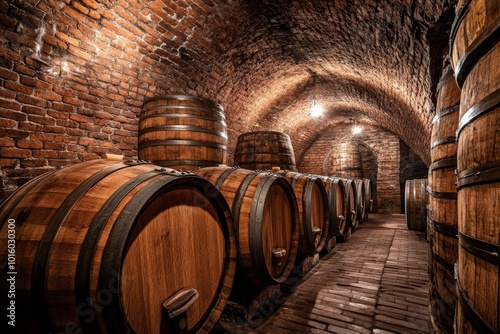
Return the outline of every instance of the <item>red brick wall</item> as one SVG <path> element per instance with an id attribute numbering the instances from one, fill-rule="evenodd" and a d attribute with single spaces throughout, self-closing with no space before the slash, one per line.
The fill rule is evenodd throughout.
<path id="1" fill-rule="evenodd" d="M 357 6 L 330 1 L 319 5 L 313 1 L 252 1 L 170 0 L 145 1 L 127 0 L 7 0 L 0 3 L 0 199 L 25 181 L 55 167 L 102 156 L 104 152 L 121 153 L 133 159 L 137 153 L 137 124 L 141 106 L 147 97 L 163 94 L 184 94 L 201 96 L 221 103 L 226 110 L 230 157 L 239 133 L 255 130 L 283 131 L 291 135 L 298 154 L 302 156 L 318 135 L 336 122 L 340 112 L 349 119 L 362 117 L 394 131 L 428 162 L 429 156 L 430 123 L 433 116 L 431 88 L 433 84 L 429 69 L 430 47 L 423 36 L 450 3 L 427 0 L 410 3 L 361 3 Z M 306 113 L 314 90 L 326 110 L 323 121 L 311 119 Z M 313 87 L 312 72 L 317 74 L 317 86 Z"/>
<path id="2" fill-rule="evenodd" d="M 395 134 L 384 129 L 378 127 L 367 125 L 362 125 L 363 131 L 357 135 L 351 135 L 351 125 L 338 125 L 318 138 L 311 147 L 307 150 L 303 156 L 298 158 L 298 168 L 300 172 L 308 173 L 321 174 L 323 165 L 331 149 L 334 149 L 336 145 L 344 143 L 356 143 L 360 148 L 362 153 L 363 177 L 371 179 L 376 193 L 376 198 L 374 204 L 375 209 L 379 212 L 390 213 L 400 213 L 401 200 L 400 189 L 400 176 L 399 172 L 400 160 L 400 140 Z"/>

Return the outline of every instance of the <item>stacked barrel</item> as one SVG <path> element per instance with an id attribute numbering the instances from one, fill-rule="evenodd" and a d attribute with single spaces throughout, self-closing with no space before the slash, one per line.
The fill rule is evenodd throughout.
<path id="1" fill-rule="evenodd" d="M 278 167 L 283 170 L 296 171 L 295 157 L 290 137 L 285 133 L 273 131 L 255 131 L 242 134 L 238 138 L 235 153 L 234 161 L 236 165 L 242 168 L 266 170 L 270 170 L 274 167 Z"/>
<path id="2" fill-rule="evenodd" d="M 456 328 L 458 333 L 500 333 L 499 311 L 500 299 L 500 220 L 500 151 L 499 147 L 500 101 L 500 46 L 499 42 L 500 30 L 500 7 L 497 0 L 474 1 L 459 1 L 450 39 L 450 53 L 457 83 L 461 91 L 459 121 L 457 134 L 458 142 L 457 156 L 458 222 L 458 268 L 457 291 L 458 302 Z"/>
<path id="3" fill-rule="evenodd" d="M 426 189 L 427 187 L 427 179 L 415 179 L 413 180 L 406 180 L 405 187 L 405 216 L 408 229 L 418 231 L 425 231 L 427 222 L 427 212 L 428 194 Z"/>
<path id="4" fill-rule="evenodd" d="M 457 86 L 451 68 L 447 67 L 444 71 L 437 90 L 437 111 L 432 123 L 431 142 L 431 164 L 429 170 L 429 205 L 430 217 L 428 217 L 429 245 L 429 271 L 431 284 L 430 289 L 430 318 L 431 330 L 435 333 L 445 333 L 452 332 L 455 314 L 456 300 L 454 273 L 454 265 L 458 257 L 457 198 L 455 169 L 457 165 L 456 157 L 457 153 L 456 130 L 458 126 L 458 118 L 460 99 L 460 91 Z"/>
<path id="5" fill-rule="evenodd" d="M 368 218 L 368 212 L 372 210 L 373 201 L 371 197 L 372 188 L 371 187 L 371 180 L 363 178 L 363 170 L 361 152 L 358 143 L 354 142 L 348 142 L 333 146 L 327 160 L 327 165 L 322 168 L 328 174 L 337 178 L 341 178 L 345 189 L 346 205 L 347 208 L 345 218 L 347 223 L 348 229 L 354 231 L 358 228 L 360 223 Z M 348 238 L 348 233 L 341 238 L 345 239 Z"/>

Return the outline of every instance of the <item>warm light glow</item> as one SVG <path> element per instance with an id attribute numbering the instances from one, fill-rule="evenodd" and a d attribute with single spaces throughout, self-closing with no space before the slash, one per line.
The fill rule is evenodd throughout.
<path id="1" fill-rule="evenodd" d="M 362 127 L 358 125 L 354 126 L 353 126 L 352 130 L 352 134 L 357 135 L 355 134 L 360 134 L 362 131 Z"/>
<path id="2" fill-rule="evenodd" d="M 321 117 L 323 112 L 323 108 L 318 104 L 317 104 L 316 100 L 314 100 L 311 106 L 310 110 L 309 115 L 314 118 L 319 118 Z"/>

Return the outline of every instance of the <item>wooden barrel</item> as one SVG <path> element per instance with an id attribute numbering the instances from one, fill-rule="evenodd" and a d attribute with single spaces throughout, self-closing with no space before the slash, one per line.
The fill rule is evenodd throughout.
<path id="1" fill-rule="evenodd" d="M 138 135 L 138 158 L 144 160 L 148 160 L 157 165 L 182 170 L 192 170 L 206 166 L 214 166 L 227 163 L 227 137 L 224 111 L 222 106 L 210 100 L 198 97 L 178 95 L 168 95 L 155 97 L 145 101 L 140 115 Z"/>
<path id="2" fill-rule="evenodd" d="M 426 230 L 426 209 L 428 197 L 426 189 L 427 183 L 427 179 L 417 179 L 415 180 L 407 180 L 405 186 L 405 213 L 407 226 L 409 230 L 424 231 Z"/>
<path id="3" fill-rule="evenodd" d="M 1 225 L 0 242 L 7 246 L 7 240 L 15 239 L 15 260 L 13 264 L 5 246 L 0 249 L 1 276 L 4 281 L 12 270 L 16 273 L 16 328 L 22 333 L 43 332 L 65 332 L 70 328 L 72 332 L 146 333 L 175 332 L 168 329 L 181 326 L 189 332 L 202 331 L 208 332 L 214 326 L 223 310 L 232 286 L 236 264 L 236 246 L 233 223 L 228 205 L 221 194 L 207 181 L 194 175 L 183 175 L 177 171 L 143 163 L 94 160 L 73 165 L 45 174 L 17 190 L 0 208 Z"/>
<path id="4" fill-rule="evenodd" d="M 329 224 L 328 199 L 324 184 L 317 176 L 287 171 L 278 171 L 278 175 L 284 176 L 290 183 L 294 190 L 298 205 L 299 220 L 299 246 L 298 253 L 300 258 L 311 256 L 321 251 L 324 247 L 328 233 Z"/>
<path id="5" fill-rule="evenodd" d="M 366 213 L 366 190 L 364 181 L 361 179 L 355 179 L 354 182 L 356 190 L 356 214 L 358 222 L 362 222 L 364 220 Z"/>
<path id="6" fill-rule="evenodd" d="M 254 286 L 262 286 L 284 282 L 291 272 L 297 255 L 298 241 L 299 236 L 297 199 L 291 186 L 286 179 L 271 173 L 258 172 L 234 167 L 221 166 L 199 169 L 196 173 L 211 182 L 223 194 L 232 210 L 233 219 L 235 223 L 238 246 L 238 255 L 240 267 L 243 273 Z"/>
<path id="7" fill-rule="evenodd" d="M 327 171 L 328 175 L 331 175 L 342 178 L 354 179 L 359 178 L 359 179 L 363 178 L 362 164 L 361 155 L 358 145 L 351 143 L 344 143 L 334 147 L 331 152 L 328 164 L 329 168 Z"/>
<path id="8" fill-rule="evenodd" d="M 345 200 L 345 191 L 342 179 L 326 176 L 317 176 L 323 181 L 328 198 L 329 208 L 329 224 L 327 237 L 327 241 L 325 245 L 325 252 L 331 252 L 335 246 L 337 237 L 343 236 L 346 231 L 346 224 L 345 213 L 346 209 Z"/>
<path id="9" fill-rule="evenodd" d="M 279 167 L 284 170 L 296 171 L 295 157 L 291 141 L 290 136 L 284 133 L 272 131 L 258 131 L 241 134 L 238 138 L 235 153 L 234 164 L 242 168 L 257 170 L 270 170 L 274 167 Z"/>
<path id="10" fill-rule="evenodd" d="M 430 191 L 429 204 L 432 216 L 428 217 L 430 254 L 429 261 L 431 288 L 430 292 L 431 318 L 435 333 L 452 333 L 454 321 L 456 304 L 456 296 L 454 274 L 454 265 L 458 257 L 458 229 L 457 225 L 458 219 L 457 198 L 455 170 L 457 166 L 457 152 L 456 131 L 458 127 L 458 118 L 460 99 L 460 91 L 456 83 L 451 67 L 447 67 L 444 71 L 438 86 L 436 113 L 432 123 L 431 140 L 431 161 L 428 187 Z"/>
<path id="11" fill-rule="evenodd" d="M 345 189 L 346 207 L 346 215 L 345 213 L 346 221 L 346 225 L 349 230 L 353 232 L 358 228 L 359 222 L 358 224 L 356 205 L 356 199 L 357 195 L 356 192 L 356 188 L 354 180 L 348 179 L 343 179 Z"/>
<path id="12" fill-rule="evenodd" d="M 373 196 L 372 181 L 369 179 L 365 178 L 363 180 L 365 187 L 365 191 L 366 197 L 365 201 L 366 205 L 364 220 L 368 220 L 368 213 L 374 212 L 373 211 L 373 201 L 374 203 Z"/>
<path id="13" fill-rule="evenodd" d="M 458 85 L 461 89 L 460 110 L 458 130 L 457 169 L 459 250 L 457 290 L 458 295 L 457 328 L 459 333 L 500 333 L 500 255 L 500 151 L 499 147 L 500 105 L 500 43 L 500 3 L 496 0 L 460 1 L 450 40 L 451 56 Z"/>

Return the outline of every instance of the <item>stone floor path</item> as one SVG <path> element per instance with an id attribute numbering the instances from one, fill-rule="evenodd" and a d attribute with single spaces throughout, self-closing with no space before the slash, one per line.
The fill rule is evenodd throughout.
<path id="1" fill-rule="evenodd" d="M 404 215 L 388 215 L 372 214 L 369 219 L 353 234 L 348 242 L 337 245 L 334 252 L 322 258 L 319 263 L 294 288 L 282 306 L 271 316 L 252 331 L 256 334 L 271 333 L 334 333 L 345 334 L 428 333 L 428 301 L 427 244 L 424 233 L 408 231 L 405 222 Z"/>

